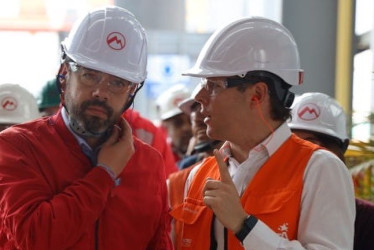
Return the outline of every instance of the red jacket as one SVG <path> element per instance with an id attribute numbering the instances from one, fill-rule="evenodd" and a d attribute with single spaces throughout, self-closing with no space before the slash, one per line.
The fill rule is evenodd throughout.
<path id="1" fill-rule="evenodd" d="M 35 249 L 39 250 L 74 249 L 121 249 L 172 249 L 169 233 L 169 221 L 166 185 L 162 159 L 159 153 L 151 147 L 134 138 L 136 151 L 121 174 L 121 184 L 116 187 L 108 174 L 101 168 L 92 166 L 89 160 L 82 152 L 76 140 L 66 127 L 59 112 L 56 116 L 42 118 L 33 122 L 19 125 L 3 131 L 0 136 L 0 249 Z"/>
<path id="2" fill-rule="evenodd" d="M 149 120 L 141 116 L 136 110 L 129 109 L 124 112 L 123 116 L 129 123 L 132 128 L 133 134 L 141 140 L 147 143 L 152 146 L 162 154 L 165 165 L 166 178 L 170 174 L 178 170 L 171 147 L 167 143 L 166 139 L 166 135 L 162 129 L 156 126 Z"/>

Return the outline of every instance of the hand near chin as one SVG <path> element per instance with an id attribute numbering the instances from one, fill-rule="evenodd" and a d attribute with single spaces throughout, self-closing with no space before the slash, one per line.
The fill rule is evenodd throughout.
<path id="1" fill-rule="evenodd" d="M 132 132 L 131 128 L 125 119 L 121 118 L 120 122 L 115 125 L 113 129 L 110 137 L 103 143 L 98 156 L 98 164 L 103 164 L 109 167 L 117 177 L 120 174 L 127 163 L 132 156 L 134 154 L 135 150 L 133 142 Z"/>

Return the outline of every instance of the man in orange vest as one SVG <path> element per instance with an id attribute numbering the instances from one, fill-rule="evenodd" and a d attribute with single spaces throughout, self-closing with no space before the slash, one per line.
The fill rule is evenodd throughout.
<path id="1" fill-rule="evenodd" d="M 355 209 L 353 185 L 349 172 L 342 161 L 332 153 L 292 134 L 287 124 L 294 95 L 289 89 L 293 85 L 301 84 L 303 80 L 303 71 L 300 66 L 297 46 L 291 33 L 282 25 L 272 20 L 257 17 L 239 19 L 216 31 L 203 47 L 194 67 L 185 73 L 185 75 L 207 79 L 194 99 L 200 103 L 209 138 L 225 141 L 220 151 L 214 151 L 214 157 L 209 157 L 191 171 L 186 183 L 184 202 L 170 211 L 173 217 L 184 224 L 177 233 L 177 249 L 337 249 L 352 249 L 353 243 Z"/>

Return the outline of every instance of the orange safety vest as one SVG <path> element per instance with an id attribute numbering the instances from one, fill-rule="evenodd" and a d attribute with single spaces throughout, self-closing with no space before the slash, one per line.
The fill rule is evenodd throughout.
<path id="1" fill-rule="evenodd" d="M 186 181 L 189 175 L 189 174 L 194 167 L 200 163 L 201 162 L 198 163 L 193 165 L 189 167 L 170 174 L 168 178 L 169 182 L 169 191 L 168 189 L 170 205 L 171 209 L 172 209 L 179 205 L 183 203 L 184 195 L 184 190 Z M 172 222 L 174 226 L 174 233 L 179 232 L 180 232 L 183 227 L 183 223 L 181 221 L 175 220 Z M 175 243 L 181 240 L 181 234 L 172 234 L 172 241 Z M 178 248 L 175 249 L 178 250 Z"/>
<path id="2" fill-rule="evenodd" d="M 305 168 L 313 152 L 321 147 L 303 140 L 293 134 L 291 136 L 258 171 L 241 197 L 241 202 L 246 212 L 251 215 L 255 216 L 280 235 L 291 240 L 296 239 L 297 235 L 300 210 L 300 203 L 303 186 L 303 179 Z M 184 226 L 176 235 L 181 234 L 181 240 L 176 244 L 177 249 L 182 249 L 205 250 L 210 249 L 211 233 L 213 214 L 212 210 L 204 205 L 202 192 L 207 176 L 213 179 L 220 180 L 220 176 L 217 163 L 214 157 L 209 157 L 204 162 L 195 175 L 183 204 L 174 208 L 170 213 L 174 218 L 183 222 Z M 243 249 L 239 241 L 231 231 L 228 232 L 226 241 L 230 250 Z"/>

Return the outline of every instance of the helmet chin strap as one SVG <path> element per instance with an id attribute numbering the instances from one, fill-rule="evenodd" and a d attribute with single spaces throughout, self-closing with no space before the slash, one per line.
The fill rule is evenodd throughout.
<path id="1" fill-rule="evenodd" d="M 130 106 L 134 104 L 134 100 L 137 93 L 143 86 L 144 85 L 144 81 L 140 83 L 139 84 L 139 85 L 134 92 L 129 95 L 129 97 L 128 101 L 123 108 L 122 112 L 125 112 Z"/>
<path id="2" fill-rule="evenodd" d="M 70 127 L 74 132 L 83 137 L 98 138 L 99 138 L 107 134 L 108 132 L 108 130 L 98 133 L 93 133 L 88 131 L 84 129 L 84 127 L 79 124 L 75 119 L 70 116 L 69 112 L 66 108 L 66 106 L 64 106 L 68 114 L 69 122 Z"/>

